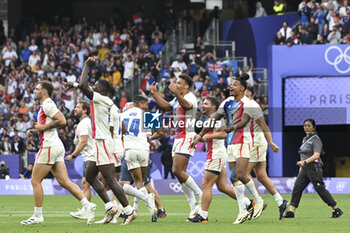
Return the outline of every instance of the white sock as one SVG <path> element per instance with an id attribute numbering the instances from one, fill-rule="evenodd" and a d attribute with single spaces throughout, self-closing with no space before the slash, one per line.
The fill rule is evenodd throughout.
<path id="1" fill-rule="evenodd" d="M 106 191 L 106 192 L 111 202 L 112 200 L 113 202 L 113 197 L 114 195 L 112 190 L 110 190 Z"/>
<path id="2" fill-rule="evenodd" d="M 123 189 L 125 193 L 126 194 L 130 196 L 136 197 L 141 200 L 146 201 L 147 201 L 147 195 L 143 195 L 145 194 L 141 191 L 135 188 L 128 184 L 124 184 L 123 187 Z"/>
<path id="3" fill-rule="evenodd" d="M 198 199 L 200 204 L 201 201 L 202 191 L 199 187 L 195 182 L 191 176 L 189 176 L 185 183 L 194 193 L 194 194 Z"/>
<path id="4" fill-rule="evenodd" d="M 202 216 L 205 220 L 208 216 L 208 211 L 204 211 L 201 209 L 200 208 L 199 215 Z"/>
<path id="5" fill-rule="evenodd" d="M 132 213 L 133 209 L 129 204 L 128 206 L 124 207 L 124 212 L 126 215 L 130 215 Z"/>
<path id="6" fill-rule="evenodd" d="M 42 207 L 34 207 L 34 213 L 35 217 L 42 217 Z"/>
<path id="7" fill-rule="evenodd" d="M 140 191 L 145 195 L 147 196 L 148 192 L 146 188 L 145 187 L 141 187 L 143 188 L 137 189 Z"/>
<path id="8" fill-rule="evenodd" d="M 250 179 L 251 180 L 247 183 L 245 185 L 249 191 L 253 196 L 256 202 L 256 203 L 260 203 L 262 200 L 262 199 L 256 189 L 253 181 Z"/>
<path id="9" fill-rule="evenodd" d="M 194 194 L 194 192 L 184 183 L 181 184 L 182 188 L 182 189 L 186 197 L 186 199 L 187 199 L 191 209 L 191 211 L 195 209 L 196 205 L 196 200 Z"/>
<path id="10" fill-rule="evenodd" d="M 87 198 L 84 197 L 81 201 L 80 199 L 80 202 L 85 210 L 86 209 L 88 208 L 90 203 L 87 199 Z"/>
<path id="11" fill-rule="evenodd" d="M 114 206 L 117 206 L 118 204 L 116 200 L 113 200 L 112 202 Z"/>
<path id="12" fill-rule="evenodd" d="M 282 203 L 283 205 L 283 199 L 279 192 L 278 192 L 272 196 L 274 197 L 274 198 L 278 205 L 279 207 Z"/>
<path id="13" fill-rule="evenodd" d="M 105 202 L 105 207 L 106 211 L 113 207 L 113 203 L 111 201 L 106 203 Z"/>
<path id="14" fill-rule="evenodd" d="M 244 199 L 243 202 L 245 206 L 249 206 L 251 202 L 250 203 L 250 199 L 245 196 L 244 195 Z"/>
<path id="15" fill-rule="evenodd" d="M 244 201 L 245 203 L 245 198 L 244 194 L 245 186 L 240 182 L 235 182 L 234 186 L 233 186 L 236 196 L 238 204 L 239 210 L 239 212 L 241 212 L 245 210 L 246 208 Z"/>

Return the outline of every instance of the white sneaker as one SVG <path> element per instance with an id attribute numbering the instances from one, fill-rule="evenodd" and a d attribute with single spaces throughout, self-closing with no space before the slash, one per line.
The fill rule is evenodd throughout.
<path id="1" fill-rule="evenodd" d="M 106 220 L 106 218 L 105 216 L 102 220 L 95 222 L 95 224 L 105 224 Z M 117 223 L 117 217 L 116 216 L 118 215 L 113 216 L 115 217 L 109 222 L 115 224 Z"/>
<path id="2" fill-rule="evenodd" d="M 152 215 L 156 213 L 155 210 L 156 210 L 155 205 L 155 197 L 153 193 L 149 193 L 147 196 L 147 206 L 150 213 Z"/>
<path id="3" fill-rule="evenodd" d="M 86 210 L 87 224 L 90 225 L 92 224 L 95 218 L 96 204 L 92 203 L 91 202 L 89 206 Z"/>
<path id="4" fill-rule="evenodd" d="M 240 212 L 237 217 L 237 219 L 232 223 L 235 224 L 240 224 L 247 220 L 251 214 L 251 212 L 250 214 L 247 210 L 243 210 L 245 211 Z"/>
<path id="5" fill-rule="evenodd" d="M 70 215 L 75 218 L 80 219 L 87 219 L 86 210 L 83 208 L 80 209 L 79 208 L 77 212 L 69 212 Z"/>
<path id="6" fill-rule="evenodd" d="M 40 224 L 44 222 L 44 220 L 43 216 L 39 217 L 37 217 L 34 215 L 32 216 L 26 220 L 21 221 L 22 226 L 23 225 L 27 225 Z"/>
<path id="7" fill-rule="evenodd" d="M 259 201 L 261 202 L 255 204 L 253 214 L 252 219 L 256 219 L 259 218 L 262 213 L 262 212 L 264 208 L 265 204 L 264 200 Z"/>

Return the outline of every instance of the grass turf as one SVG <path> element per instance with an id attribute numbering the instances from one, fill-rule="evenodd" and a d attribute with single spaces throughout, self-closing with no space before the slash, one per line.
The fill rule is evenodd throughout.
<path id="1" fill-rule="evenodd" d="M 121 219 L 118 220 L 118 224 L 112 224 L 104 225 L 96 224 L 89 226 L 86 225 L 86 221 L 72 218 L 68 213 L 81 207 L 80 203 L 75 200 L 72 196 L 45 196 L 43 212 L 46 221 L 41 225 L 21 226 L 20 221 L 26 219 L 32 215 L 33 207 L 33 201 L 32 196 L 0 196 L 0 226 L 1 232 L 9 233 L 14 232 L 18 233 L 23 232 L 68 232 L 138 232 L 142 233 L 149 232 L 192 232 L 214 232 L 218 233 L 225 232 L 266 232 L 270 233 L 275 232 L 290 232 L 297 233 L 302 232 L 306 233 L 315 232 L 350 232 L 350 195 L 333 195 L 339 206 L 344 212 L 344 215 L 337 219 L 330 218 L 331 214 L 331 209 L 324 204 L 317 194 L 303 194 L 300 206 L 297 210 L 295 219 L 288 219 L 278 220 L 278 209 L 276 203 L 271 195 L 262 195 L 268 205 L 260 218 L 256 220 L 251 220 L 239 225 L 233 225 L 232 223 L 237 216 L 238 210 L 236 201 L 232 200 L 225 195 L 214 195 L 213 199 L 209 212 L 209 223 L 189 223 L 185 221 L 189 213 L 189 207 L 183 195 L 162 195 L 161 200 L 168 214 L 167 218 L 158 220 L 156 223 L 152 223 L 150 217 L 144 204 L 140 202 L 139 214 L 138 218 L 128 226 L 120 226 Z M 102 219 L 104 215 L 104 206 L 101 200 L 97 196 L 93 196 L 91 200 L 98 205 L 95 221 Z M 290 194 L 285 194 L 284 198 L 290 201 Z"/>

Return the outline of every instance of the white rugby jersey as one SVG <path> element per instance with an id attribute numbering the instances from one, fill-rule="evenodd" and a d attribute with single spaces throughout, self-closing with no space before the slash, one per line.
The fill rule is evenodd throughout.
<path id="1" fill-rule="evenodd" d="M 237 103 L 234 97 L 230 96 L 222 102 L 217 112 L 223 115 L 227 115 L 227 125 L 230 126 L 234 125 L 241 121 L 243 114 L 245 113 L 252 117 L 253 113 L 252 101 L 245 96 L 241 98 Z M 235 131 L 228 134 L 227 139 L 228 144 L 251 144 L 250 123 L 248 122 L 244 128 Z"/>
<path id="2" fill-rule="evenodd" d="M 93 100 L 89 103 L 91 103 L 90 112 L 91 112 L 92 132 L 93 139 L 110 139 L 111 137 L 110 127 L 111 115 L 111 109 L 113 105 L 113 101 L 108 97 L 100 94 L 94 91 L 93 96 Z"/>
<path id="3" fill-rule="evenodd" d="M 83 161 L 87 161 L 87 160 L 90 156 L 94 154 L 94 143 L 92 138 L 91 121 L 89 117 L 87 116 L 86 116 L 79 122 L 75 131 L 75 135 L 74 142 L 75 145 L 78 145 L 79 141 L 81 136 L 88 136 L 87 144 L 81 152 L 83 159 Z"/>
<path id="4" fill-rule="evenodd" d="M 121 114 L 119 109 L 114 103 L 111 109 L 111 119 L 110 126 L 113 126 L 113 131 L 114 149 L 114 153 L 119 153 L 124 151 L 124 149 L 122 143 L 121 130 L 122 132 L 122 123 Z"/>
<path id="5" fill-rule="evenodd" d="M 37 122 L 43 125 L 47 124 L 53 121 L 52 118 L 55 114 L 59 112 L 59 110 L 56 105 L 54 101 L 50 98 L 46 98 L 40 107 L 39 111 L 38 116 Z M 39 132 L 39 136 L 41 147 L 50 147 L 62 144 L 62 142 L 58 136 L 57 130 L 56 128 L 52 128 L 43 132 Z"/>
<path id="6" fill-rule="evenodd" d="M 267 144 L 267 141 L 263 132 L 261 128 L 256 122 L 256 120 L 264 116 L 260 106 L 255 100 L 251 100 L 252 102 L 253 112 L 252 119 L 250 127 L 252 140 L 252 146 L 256 146 L 263 145 Z"/>
<path id="7" fill-rule="evenodd" d="M 149 144 L 147 141 L 147 134 L 151 132 L 144 129 L 143 128 L 143 110 L 137 107 L 134 107 L 122 113 L 121 116 L 122 120 L 124 121 L 127 132 L 124 135 L 124 149 L 139 149 L 149 151 Z"/>
<path id="8" fill-rule="evenodd" d="M 176 138 L 179 138 L 194 137 L 195 133 L 194 129 L 196 116 L 197 106 L 197 99 L 193 93 L 191 92 L 190 92 L 184 96 L 185 100 L 192 104 L 192 108 L 191 109 L 186 111 L 186 110 L 182 108 L 177 99 L 178 98 L 174 98 L 170 103 L 171 106 L 173 106 L 173 115 L 174 117 L 173 122 L 173 126 L 176 130 Z"/>
<path id="9" fill-rule="evenodd" d="M 211 139 L 206 142 L 207 146 L 207 160 L 215 159 L 218 158 L 222 158 L 226 156 L 227 156 L 227 154 L 225 144 L 225 139 Z M 216 127 L 212 129 L 211 130 L 208 134 L 212 134 L 218 132 L 219 127 Z M 221 124 L 219 125 L 224 126 L 225 124 L 225 123 L 224 119 L 221 119 L 220 122 Z M 216 114 L 214 113 L 211 117 L 212 117 Z"/>

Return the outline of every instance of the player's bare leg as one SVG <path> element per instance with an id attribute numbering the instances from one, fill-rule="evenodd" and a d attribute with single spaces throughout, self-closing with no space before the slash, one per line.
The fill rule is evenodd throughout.
<path id="1" fill-rule="evenodd" d="M 189 160 L 188 156 L 184 156 L 179 154 L 175 154 L 173 157 L 173 165 L 172 170 L 174 175 L 176 176 L 180 183 L 182 187 L 183 191 L 190 206 L 191 210 L 189 218 L 196 216 L 199 210 L 199 205 L 197 205 L 195 196 L 197 197 L 199 202 L 201 202 L 201 199 L 202 191 L 194 181 L 193 178 L 186 173 L 187 168 Z"/>

